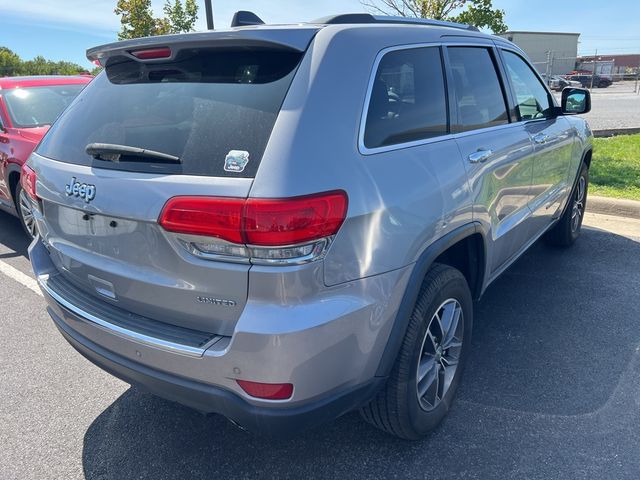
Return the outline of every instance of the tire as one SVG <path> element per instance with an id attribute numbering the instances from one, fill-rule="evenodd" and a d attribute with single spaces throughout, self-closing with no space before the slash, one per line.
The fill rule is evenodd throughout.
<path id="1" fill-rule="evenodd" d="M 36 227 L 35 220 L 30 213 L 32 209 L 31 205 L 26 193 L 23 189 L 19 180 L 14 190 L 14 197 L 15 207 L 21 224 L 25 232 L 31 239 L 35 238 L 37 232 Z"/>
<path id="2" fill-rule="evenodd" d="M 452 403 L 461 376 L 471 339 L 473 312 L 472 296 L 465 278 L 460 271 L 442 264 L 434 264 L 425 277 L 410 319 L 398 356 L 385 386 L 369 404 L 360 409 L 360 413 L 367 422 L 388 433 L 403 439 L 414 440 L 421 438 L 436 427 L 446 415 Z M 452 307 L 454 316 L 459 311 L 458 327 L 449 328 L 449 335 L 444 334 L 439 340 L 437 331 L 443 334 L 436 317 L 436 313 L 440 314 L 445 324 Z M 418 387 L 424 392 L 424 386 L 429 384 L 431 388 L 427 389 L 423 398 L 419 398 Z M 450 347 L 446 349 L 440 348 L 440 355 L 435 344 L 440 342 Z M 418 381 L 418 371 L 424 374 L 422 383 Z M 434 369 L 427 369 L 432 363 Z M 457 358 L 457 365 L 452 365 Z M 438 402 L 438 391 L 441 397 Z M 434 381 L 429 383 L 431 377 Z"/>
<path id="3" fill-rule="evenodd" d="M 563 247 L 570 247 L 579 237 L 586 207 L 588 191 L 589 175 L 589 171 L 587 165 L 583 163 L 580 170 L 579 176 L 564 213 L 556 225 L 550 229 L 545 236 L 546 242 L 551 245 Z"/>

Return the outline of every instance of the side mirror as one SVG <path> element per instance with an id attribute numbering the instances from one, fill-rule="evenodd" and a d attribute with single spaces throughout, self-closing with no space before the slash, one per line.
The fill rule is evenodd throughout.
<path id="1" fill-rule="evenodd" d="M 583 114 L 589 112 L 591 109 L 591 98 L 589 90 L 585 89 L 568 87 L 562 91 L 561 110 L 564 115 Z"/>

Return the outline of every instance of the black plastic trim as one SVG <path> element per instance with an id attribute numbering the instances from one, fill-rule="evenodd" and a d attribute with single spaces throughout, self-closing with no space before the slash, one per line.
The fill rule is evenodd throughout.
<path id="1" fill-rule="evenodd" d="M 385 377 L 389 375 L 394 364 L 399 351 L 409 323 L 411 314 L 418 297 L 424 278 L 435 259 L 453 245 L 476 233 L 481 233 L 480 224 L 476 221 L 456 229 L 439 239 L 425 249 L 415 264 L 393 325 L 388 341 L 377 369 L 376 376 Z M 478 282 L 482 283 L 484 278 L 479 278 Z"/>
<path id="2" fill-rule="evenodd" d="M 310 402 L 290 407 L 264 407 L 252 405 L 234 393 L 223 388 L 205 384 L 154 369 L 133 361 L 104 348 L 81 335 L 66 324 L 50 306 L 48 311 L 56 326 L 67 341 L 84 357 L 100 368 L 130 384 L 161 397 L 190 407 L 205 413 L 214 413 L 223 415 L 249 431 L 274 436 L 292 435 L 330 421 L 346 413 L 367 403 L 383 385 L 385 378 L 374 377 L 364 384 L 335 391 L 324 397 Z"/>

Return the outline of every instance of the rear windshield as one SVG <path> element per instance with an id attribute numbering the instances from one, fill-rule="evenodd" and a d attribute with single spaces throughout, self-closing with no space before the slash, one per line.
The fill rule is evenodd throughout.
<path id="1" fill-rule="evenodd" d="M 43 86 L 33 87 L 21 87 L 5 91 L 3 95 L 10 118 L 14 127 L 21 128 L 39 127 L 52 124 L 61 113 L 83 89 L 84 84 L 76 84 L 72 85 Z"/>
<path id="2" fill-rule="evenodd" d="M 144 172 L 218 176 L 254 177 L 278 114 L 302 54 L 298 52 L 261 49 L 230 50 L 193 50 L 180 52 L 174 62 L 160 63 L 139 62 L 123 57 L 111 58 L 103 72 L 95 78 L 55 123 L 38 147 L 39 154 L 59 161 L 102 168 Z M 157 155 L 138 157 L 105 155 L 87 154 L 87 145 L 106 144 L 120 148 L 132 147 L 160 153 L 179 159 L 171 162 L 160 162 Z"/>

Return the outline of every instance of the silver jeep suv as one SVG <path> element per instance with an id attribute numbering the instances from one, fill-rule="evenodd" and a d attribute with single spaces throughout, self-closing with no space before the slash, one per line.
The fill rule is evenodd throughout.
<path id="1" fill-rule="evenodd" d="M 26 165 L 22 184 L 33 200 L 39 235 L 30 248 L 31 261 L 56 326 L 73 347 L 104 370 L 156 394 L 206 412 L 220 413 L 249 430 L 274 433 L 314 426 L 358 407 L 367 421 L 400 438 L 417 439 L 436 426 L 450 408 L 470 346 L 474 300 L 539 237 L 567 247 L 579 236 L 586 198 L 593 137 L 585 121 L 570 115 L 590 110 L 589 91 L 565 88 L 560 107 L 522 51 L 511 43 L 460 24 L 355 14 L 335 16 L 299 25 L 244 25 L 240 14 L 231 30 L 156 37 L 119 42 L 88 50 L 88 56 L 105 67 L 55 123 Z"/>

